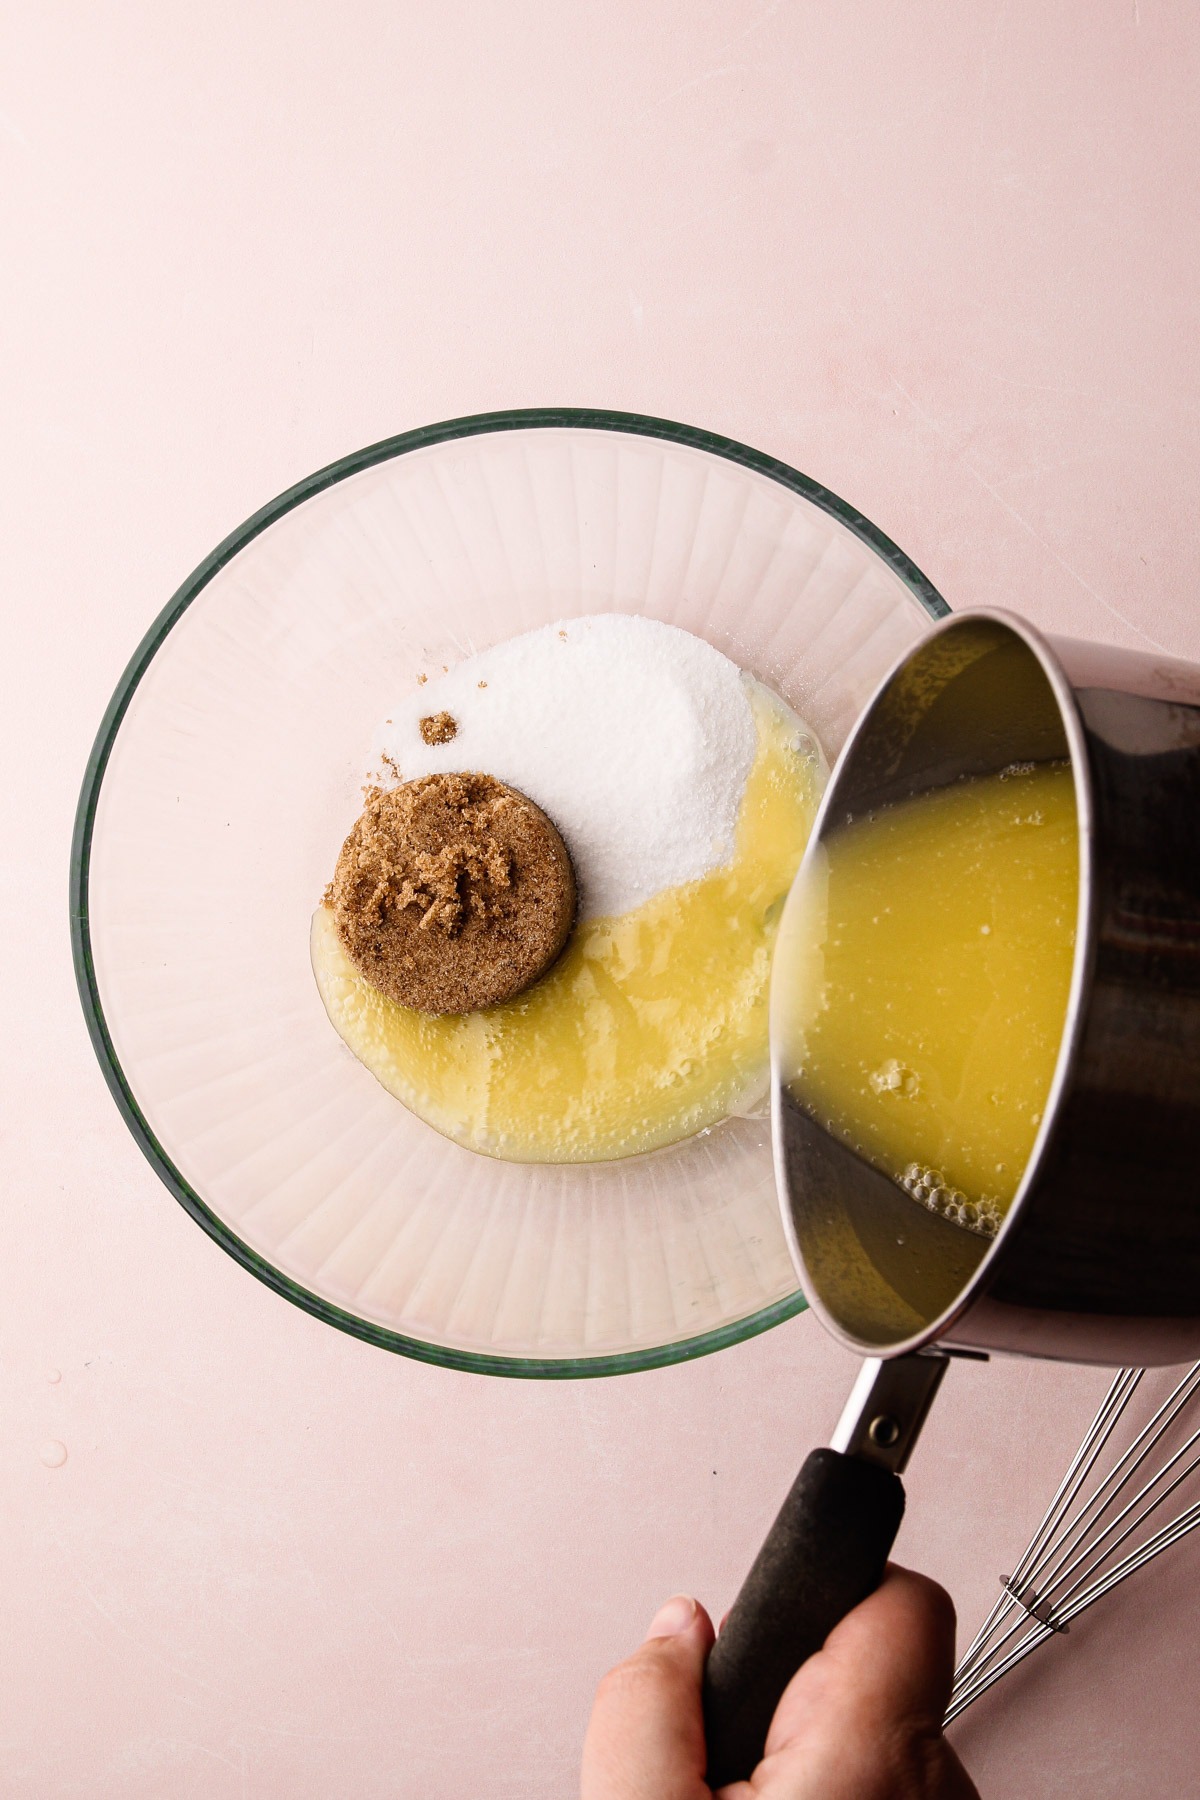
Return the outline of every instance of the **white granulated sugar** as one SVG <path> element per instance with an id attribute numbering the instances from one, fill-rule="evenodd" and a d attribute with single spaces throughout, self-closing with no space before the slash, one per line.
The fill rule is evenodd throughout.
<path id="1" fill-rule="evenodd" d="M 695 635 L 653 619 L 615 614 L 560 621 L 474 655 L 397 703 L 374 741 L 375 764 L 394 763 L 385 779 L 406 781 L 437 771 L 481 771 L 504 781 L 534 800 L 556 824 L 573 858 L 583 917 L 623 914 L 664 889 L 695 880 L 731 859 L 739 807 L 756 752 L 757 734 L 746 681 L 735 664 Z M 447 744 L 424 744 L 419 721 L 443 711 L 457 721 L 457 735 Z"/>

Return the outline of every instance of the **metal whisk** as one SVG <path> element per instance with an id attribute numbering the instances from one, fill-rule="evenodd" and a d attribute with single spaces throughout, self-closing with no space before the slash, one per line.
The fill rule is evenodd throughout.
<path id="1" fill-rule="evenodd" d="M 1003 1591 L 959 1665 L 946 1719 L 948 1723 L 1041 1643 L 1060 1632 L 1082 1611 L 1200 1523 L 1200 1498 L 1162 1524 L 1159 1509 L 1200 1466 L 1200 1426 L 1189 1408 L 1200 1389 L 1200 1365 L 1196 1363 L 1139 1431 L 1131 1401 L 1146 1371 L 1132 1368 L 1119 1370 L 1033 1538 L 1011 1576 L 1001 1578 Z"/>

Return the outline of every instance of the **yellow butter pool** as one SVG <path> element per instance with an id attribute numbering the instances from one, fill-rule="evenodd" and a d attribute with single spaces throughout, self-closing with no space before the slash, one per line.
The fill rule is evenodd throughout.
<path id="1" fill-rule="evenodd" d="M 438 1130 L 474 1150 L 521 1162 L 590 1161 L 629 1156 L 685 1138 L 760 1098 L 766 1085 L 770 959 L 784 900 L 803 852 L 819 798 L 822 769 L 810 749 L 799 742 L 796 720 L 761 690 L 751 690 L 759 744 L 739 814 L 733 858 L 702 879 L 661 893 L 626 915 L 583 921 L 560 960 L 533 990 L 506 1005 L 469 1015 L 436 1017 L 407 1010 L 379 994 L 359 975 L 341 947 L 331 913 L 322 906 L 313 917 L 311 942 L 313 968 L 329 1018 L 355 1054 L 389 1091 Z"/>

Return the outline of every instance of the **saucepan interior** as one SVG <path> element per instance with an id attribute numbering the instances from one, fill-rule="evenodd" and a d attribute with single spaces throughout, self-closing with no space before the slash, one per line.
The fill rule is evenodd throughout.
<path id="1" fill-rule="evenodd" d="M 773 1095 L 776 1162 L 785 1225 L 809 1303 L 843 1342 L 866 1355 L 899 1354 L 941 1337 L 989 1282 L 1022 1224 L 1054 1134 L 1060 1097 L 1069 1083 L 1076 1042 L 1075 1021 L 1091 958 L 1091 786 L 1082 730 L 1071 688 L 1048 647 L 1018 621 L 993 613 L 974 613 L 948 620 L 904 658 L 883 683 L 849 738 L 825 796 L 806 860 L 783 917 L 772 995 Z M 789 940 L 800 927 L 799 906 L 809 868 L 848 823 L 884 808 L 1019 766 L 1064 763 L 1071 766 L 1078 824 L 1081 874 L 1071 990 L 1052 1087 L 1025 1172 L 996 1236 L 982 1236 L 915 1202 L 894 1173 L 881 1171 L 796 1098 L 783 1053 L 790 973 Z"/>

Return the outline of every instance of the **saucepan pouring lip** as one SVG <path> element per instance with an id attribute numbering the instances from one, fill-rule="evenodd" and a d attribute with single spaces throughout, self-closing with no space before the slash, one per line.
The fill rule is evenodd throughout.
<path id="1" fill-rule="evenodd" d="M 992 1245 L 949 1306 L 917 1333 L 883 1343 L 858 1336 L 831 1308 L 804 1255 L 796 1216 L 803 1211 L 803 1195 L 793 1193 L 785 1162 L 782 1048 L 773 1030 L 771 1046 L 771 1117 L 775 1173 L 784 1230 L 807 1302 L 833 1337 L 860 1355 L 894 1358 L 955 1337 L 954 1328 L 987 1290 L 1030 1209 L 1067 1095 L 1072 1088 L 1096 961 L 1097 899 L 1094 875 L 1095 803 L 1085 729 L 1071 682 L 1049 642 L 1026 619 L 1004 609 L 980 607 L 957 612 L 937 624 L 898 659 L 864 707 L 841 752 L 817 813 L 806 853 L 793 885 L 798 884 L 828 833 L 846 814 L 844 794 L 857 757 L 869 739 L 882 701 L 899 678 L 929 652 L 934 642 L 986 622 L 1017 639 L 1035 658 L 1053 696 L 1064 729 L 1076 803 L 1079 862 L 1079 889 L 1072 973 L 1061 1043 L 1041 1122 L 1019 1186 Z"/>

